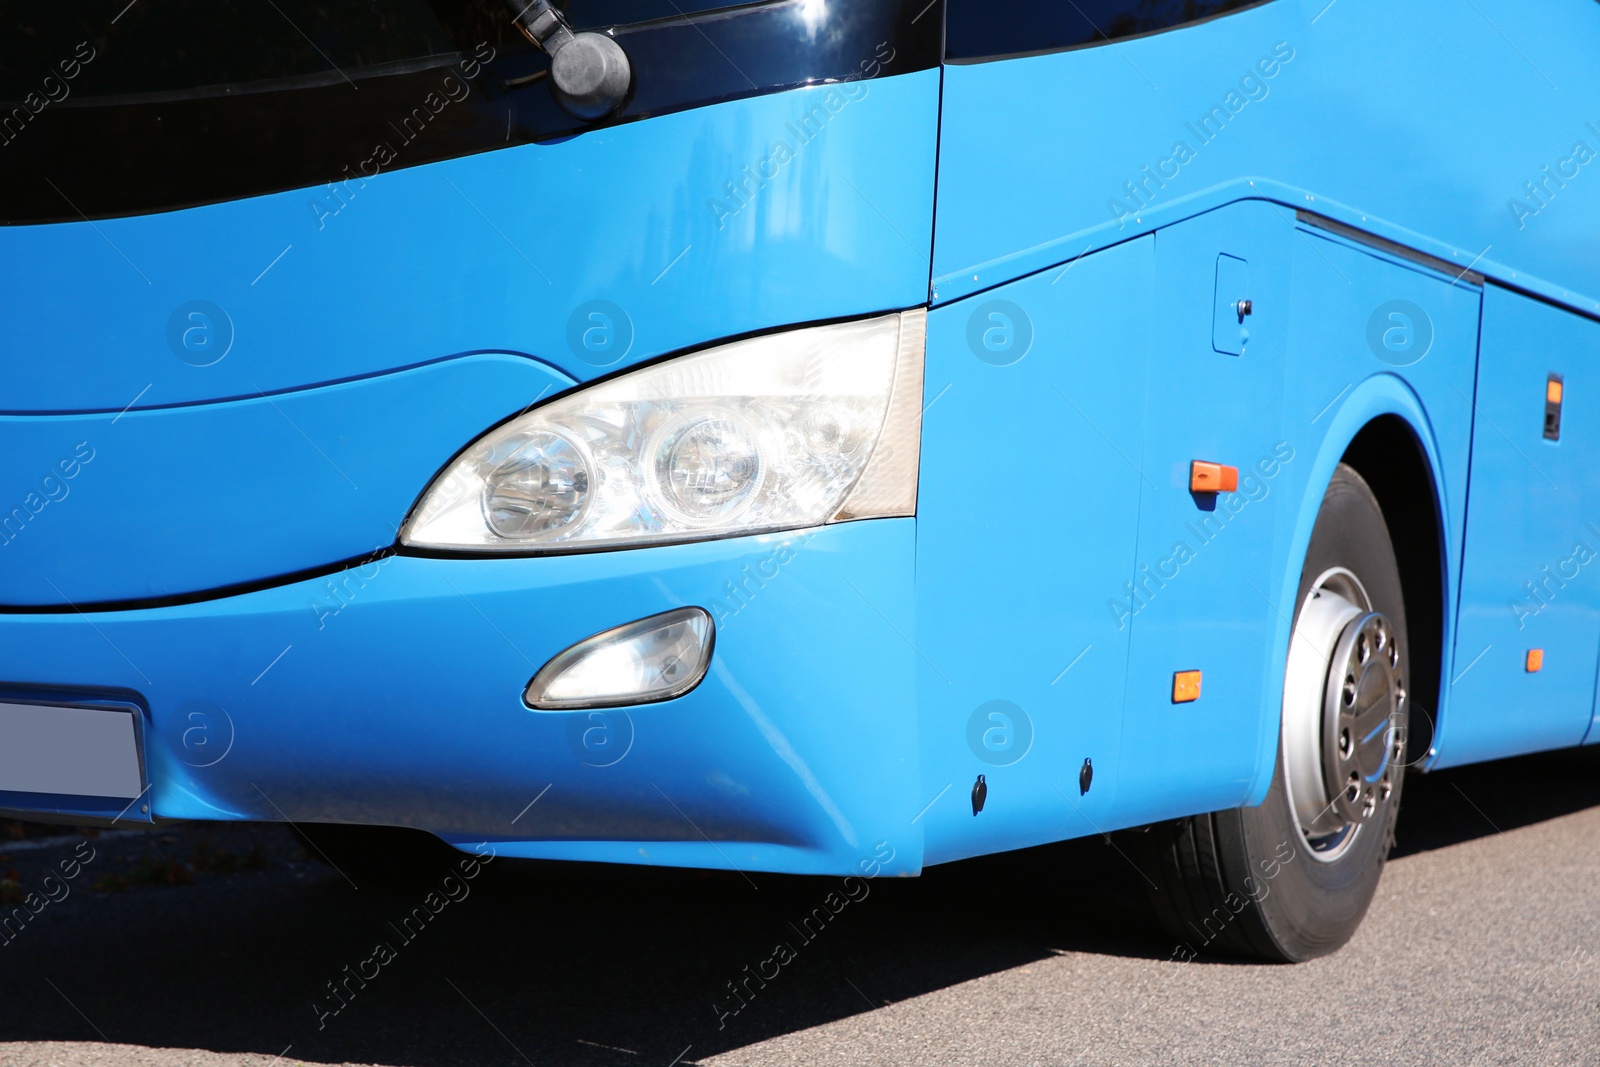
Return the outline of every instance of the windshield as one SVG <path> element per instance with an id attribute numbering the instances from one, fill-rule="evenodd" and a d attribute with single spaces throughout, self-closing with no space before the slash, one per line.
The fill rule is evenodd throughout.
<path id="1" fill-rule="evenodd" d="M 0 225 L 144 213 L 320 184 L 563 136 L 708 104 L 808 85 L 914 72 L 941 62 L 943 0 L 566 0 L 561 4 L 575 29 L 604 29 L 622 45 L 632 67 L 631 89 L 616 110 L 597 123 L 578 120 L 557 105 L 545 80 L 549 60 L 513 25 L 514 9 L 502 0 L 84 0 L 80 2 L 0 1 Z"/>
<path id="2" fill-rule="evenodd" d="M 22 103 L 30 93 L 97 98 L 259 90 L 360 79 L 447 64 L 485 44 L 499 51 L 528 47 L 511 23 L 512 10 L 504 0 L 135 0 L 93 0 L 41 3 L 36 0 L 0 0 L 0 102 Z M 594 29 L 694 14 L 734 6 L 741 0 L 569 0 L 559 3 L 577 29 Z"/>

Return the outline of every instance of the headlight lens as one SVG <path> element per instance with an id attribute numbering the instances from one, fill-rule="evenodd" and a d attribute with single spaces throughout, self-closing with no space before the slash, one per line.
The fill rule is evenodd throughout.
<path id="1" fill-rule="evenodd" d="M 755 501 L 765 472 L 755 430 L 732 410 L 701 412 L 672 420 L 662 428 L 654 447 L 646 450 L 654 466 L 654 479 L 645 485 L 659 492 L 664 510 L 678 523 L 688 526 L 714 525 L 735 519 Z"/>
<path id="2" fill-rule="evenodd" d="M 684 356 L 580 390 L 503 424 L 469 447 L 431 485 L 401 534 L 404 544 L 429 548 L 533 554 L 663 542 L 809 526 L 846 519 L 914 514 L 926 313 L 920 309 L 864 320 L 774 333 Z"/>
<path id="3" fill-rule="evenodd" d="M 508 440 L 509 454 L 486 476 L 482 495 L 484 520 L 497 537 L 510 539 L 545 536 L 569 527 L 582 518 L 590 501 L 589 460 L 577 443 L 559 434 L 538 430 Z M 487 458 L 491 463 L 498 457 L 492 454 Z"/>

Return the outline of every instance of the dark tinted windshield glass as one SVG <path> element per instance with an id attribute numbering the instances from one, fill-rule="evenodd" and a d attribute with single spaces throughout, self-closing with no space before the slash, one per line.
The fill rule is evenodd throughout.
<path id="1" fill-rule="evenodd" d="M 579 29 L 629 24 L 676 17 L 706 11 L 738 6 L 752 0 L 564 0 L 557 0 L 556 6 L 561 7 L 572 24 Z"/>
<path id="2" fill-rule="evenodd" d="M 975 59 L 1099 44 L 1175 27 L 1260 3 L 1264 0 L 948 0 L 946 54 L 949 59 Z"/>
<path id="3" fill-rule="evenodd" d="M 943 35 L 943 0 L 565 0 L 567 15 L 578 30 L 611 26 L 630 61 L 633 84 L 614 112 L 599 120 L 579 119 L 562 107 L 547 84 L 548 59 L 514 28 L 512 7 L 503 0 L 0 0 L 0 225 L 120 216 L 375 177 L 382 172 L 571 135 L 721 102 L 814 85 L 922 72 L 940 64 Z"/>
<path id="4" fill-rule="evenodd" d="M 503 0 L 143 0 L 0 0 L 0 101 L 20 101 L 29 94 L 92 97 L 176 93 L 203 88 L 350 79 L 445 64 L 485 43 L 498 49 L 524 43 L 512 23 L 513 9 Z M 568 0 L 563 6 L 576 28 L 601 28 L 733 6 L 738 0 Z"/>

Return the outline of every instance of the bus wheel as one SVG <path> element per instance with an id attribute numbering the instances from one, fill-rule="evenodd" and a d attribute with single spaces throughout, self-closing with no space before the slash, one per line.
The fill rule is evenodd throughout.
<path id="1" fill-rule="evenodd" d="M 1370 904 L 1391 845 L 1401 792 L 1408 713 L 1406 621 L 1399 572 L 1382 513 L 1367 483 L 1350 467 L 1340 464 L 1323 499 L 1303 566 L 1286 669 L 1278 761 L 1269 791 L 1262 805 L 1181 819 L 1138 834 L 1156 884 L 1156 909 L 1184 955 L 1210 950 L 1294 963 L 1336 951 L 1352 936 Z"/>

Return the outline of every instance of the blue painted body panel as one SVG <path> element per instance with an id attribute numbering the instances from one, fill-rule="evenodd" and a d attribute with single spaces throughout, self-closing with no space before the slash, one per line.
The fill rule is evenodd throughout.
<path id="1" fill-rule="evenodd" d="M 391 370 L 473 351 L 515 351 L 544 359 L 578 380 L 708 340 L 784 324 L 910 306 L 926 298 L 939 83 L 936 69 L 842 88 L 822 86 L 707 107 L 565 139 L 384 173 L 362 184 L 296 191 L 144 217 L 46 226 L 0 227 L 0 316 L 9 324 L 0 371 L 0 410 L 9 412 L 109 411 L 257 395 Z M 213 365 L 198 368 L 176 357 L 168 344 L 169 319 L 183 304 L 210 300 L 233 322 L 233 349 Z M 613 303 L 631 320 L 632 342 L 626 354 L 597 367 L 569 346 L 569 319 L 595 299 Z M 739 201 L 728 190 L 773 157 L 780 140 L 793 149 L 789 160 Z M 827 117 L 808 138 L 798 124 L 819 106 Z"/>
<path id="2" fill-rule="evenodd" d="M 1108 625 L 1105 603 L 1125 579 L 1139 516 L 1139 472 L 1124 457 L 1137 456 L 1144 427 L 1140 404 L 1156 251 L 1152 237 L 1128 243 L 1078 263 L 1067 274 L 1045 273 L 930 313 L 917 567 L 918 714 L 930 863 L 1093 832 L 1118 796 L 1120 721 L 1128 633 Z M 978 774 L 984 773 L 989 797 L 982 819 L 974 819 L 969 797 Z M 1081 793 L 1078 773 L 1085 758 L 1096 768 L 1092 791 Z M 1020 337 L 985 332 L 1008 327 L 1027 331 L 1026 352 Z"/>
<path id="3" fill-rule="evenodd" d="M 1530 5 L 1513 0 L 1475 0 L 1476 8 L 1430 3 L 1396 5 L 1375 0 L 1278 0 L 1187 28 L 1101 47 L 1006 61 L 947 67 L 942 127 L 935 269 L 938 299 L 953 299 L 1243 197 L 1262 196 L 1315 211 L 1591 312 L 1600 311 L 1600 182 L 1572 157 L 1576 141 L 1600 151 L 1600 65 L 1600 6 L 1577 0 Z M 1568 175 L 1535 200 L 1524 184 L 1545 182 L 1544 166 Z"/>
<path id="4" fill-rule="evenodd" d="M 199 592 L 316 568 L 388 548 L 420 489 L 463 445 L 487 427 L 570 385 L 571 379 L 542 363 L 511 354 L 483 354 L 333 385 L 238 401 L 71 416 L 0 416 L 0 451 L 8 460 L 0 475 L 0 498 L 17 509 L 6 516 L 5 567 L 0 570 L 0 604 L 53 605 L 146 599 Z M 77 470 L 70 478 L 60 466 L 64 459 Z"/>
<path id="5" fill-rule="evenodd" d="M 1127 822 L 1146 822 L 1179 803 L 1200 811 L 1236 806 L 1246 797 L 1258 772 L 1257 738 L 1264 708 L 1273 704 L 1278 682 L 1271 669 L 1277 608 L 1267 598 L 1282 569 L 1281 543 L 1288 537 L 1276 494 L 1305 447 L 1300 434 L 1283 420 L 1285 386 L 1294 311 L 1288 262 L 1294 233 L 1272 205 L 1256 202 L 1234 205 L 1157 234 L 1158 292 L 1164 305 L 1153 339 L 1142 457 L 1140 524 L 1131 589 L 1117 591 L 1102 611 L 1103 618 L 1132 630 L 1124 736 L 1129 759 L 1126 793 Z M 1241 356 L 1215 351 L 1216 304 L 1251 298 L 1253 313 L 1232 331 L 1246 333 Z M 1192 460 L 1225 463 L 1239 469 L 1239 491 L 1209 496 L 1188 491 Z M 1173 704 L 1172 677 L 1176 670 L 1203 671 L 1202 696 L 1194 703 Z M 1218 299 L 1217 283 L 1245 285 Z M 1217 270 L 1220 254 L 1245 267 Z"/>
<path id="6" fill-rule="evenodd" d="M 0 489 L 27 512 L 0 550 L 0 604 L 54 606 L 259 586 L 186 604 L 0 616 L 0 692 L 127 700 L 141 708 L 154 817 L 393 822 L 527 856 L 843 874 L 892 845 L 892 871 L 1262 800 L 1275 767 L 1283 666 L 1304 554 L 1327 482 L 1353 439 L 1376 418 L 1401 419 L 1426 458 L 1440 521 L 1445 707 L 1414 709 L 1435 720 L 1435 765 L 1579 742 L 1594 720 L 1600 571 L 1560 572 L 1594 519 L 1592 361 L 1600 327 L 1573 311 L 1600 311 L 1600 178 L 1522 189 L 1599 133 L 1576 108 L 1600 96 L 1600 9 L 1588 2 L 1482 9 L 1538 52 L 1539 70 L 1482 19 L 1367 0 L 1278 0 L 1210 22 L 1102 47 L 779 93 L 379 176 L 356 188 L 300 191 L 136 219 L 0 229 L 8 349 L 0 363 Z M 538 397 L 654 357 L 756 330 L 929 304 L 918 515 L 774 536 L 538 559 L 385 559 L 298 580 L 389 543 L 415 497 L 450 454 Z M 555 653 L 598 630 L 689 603 L 713 612 L 718 631 L 710 676 L 687 696 L 621 713 L 532 713 L 520 699 L 529 676 Z M 192 300 L 219 308 L 232 347 L 209 366 L 170 340 L 173 316 Z M 1546 372 L 1566 374 L 1570 401 L 1559 445 L 1538 437 Z M 1296 218 L 1300 207 L 1439 257 L 1425 264 Z M 1187 489 L 1193 459 L 1238 466 L 1240 489 L 1208 499 Z M 598 357 L 571 340 L 598 300 L 626 342 Z M 1508 607 L 1548 563 L 1563 580 L 1531 616 Z M 1200 700 L 1172 703 L 1173 672 L 1204 670 Z M 1518 671 L 1523 646 L 1547 649 L 1544 672 Z M 793 123 L 821 106 L 826 128 L 801 138 Z M 1465 68 L 1496 93 L 1451 92 Z"/>
<path id="7" fill-rule="evenodd" d="M 152 814 L 172 818 L 378 822 L 422 827 L 455 841 L 507 841 L 503 854 L 814 872 L 852 870 L 884 840 L 895 849 L 894 874 L 920 869 L 921 833 L 914 824 L 917 766 L 912 700 L 914 652 L 899 634 L 911 631 L 914 522 L 907 519 L 844 524 L 793 537 L 768 536 L 590 555 L 514 560 L 430 560 L 394 556 L 348 573 L 337 598 L 330 579 L 315 579 L 191 605 L 108 613 L 0 617 L 0 676 L 13 681 L 66 682 L 83 696 L 132 690 L 144 696 Z M 606 714 L 533 712 L 520 699 L 528 678 L 555 653 L 599 629 L 685 604 L 705 605 L 718 620 L 715 667 L 699 688 L 676 700 Z"/>
<path id="8" fill-rule="evenodd" d="M 1600 627 L 1600 514 L 1600 374 L 1600 325 L 1489 286 L 1484 296 L 1483 341 L 1475 401 L 1480 426 L 1472 452 L 1471 489 L 1448 731 L 1440 752 L 1443 766 L 1581 743 L 1592 721 Z M 1561 439 L 1544 439 L 1542 401 L 1550 372 L 1565 377 Z M 1526 671 L 1526 653 L 1535 647 L 1544 651 L 1542 670 Z"/>

